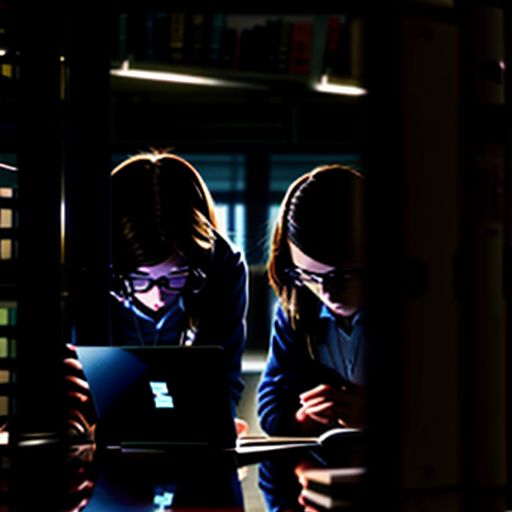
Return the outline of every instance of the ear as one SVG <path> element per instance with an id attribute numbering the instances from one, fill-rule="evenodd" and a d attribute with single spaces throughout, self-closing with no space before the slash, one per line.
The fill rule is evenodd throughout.
<path id="1" fill-rule="evenodd" d="M 190 293 L 194 294 L 198 294 L 203 288 L 206 283 L 206 275 L 204 271 L 200 269 L 193 269 L 188 278 L 189 280 L 189 287 Z"/>
<path id="2" fill-rule="evenodd" d="M 122 278 L 122 276 L 116 273 L 112 272 L 110 280 L 110 293 L 120 301 L 130 298 L 131 294 L 127 284 L 126 280 Z"/>

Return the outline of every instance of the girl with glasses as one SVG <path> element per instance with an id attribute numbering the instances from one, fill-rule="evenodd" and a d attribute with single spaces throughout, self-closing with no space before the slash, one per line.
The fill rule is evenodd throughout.
<path id="1" fill-rule="evenodd" d="M 226 368 L 233 407 L 238 403 L 242 392 L 241 373 L 241 357 L 246 338 L 245 323 L 247 304 L 247 267 L 242 254 L 218 231 L 212 198 L 201 176 L 191 164 L 176 155 L 162 152 L 154 152 L 132 156 L 112 170 L 112 267 L 113 273 L 112 294 L 112 340 L 114 344 L 171 345 L 207 344 L 224 346 L 226 360 Z"/>
<path id="2" fill-rule="evenodd" d="M 289 188 L 282 203 L 274 229 L 268 266 L 269 280 L 276 294 L 277 300 L 267 361 L 258 389 L 258 415 L 262 429 L 271 436 L 317 436 L 335 427 L 363 427 L 365 422 L 364 363 L 365 342 L 364 295 L 365 284 L 364 215 L 364 180 L 361 174 L 350 168 L 335 164 L 316 168 L 297 179 Z M 310 454 L 293 454 L 263 462 L 259 468 L 259 483 L 269 511 L 282 512 L 305 510 L 301 494 L 300 476 L 302 469 L 325 464 L 352 464 L 352 455 L 342 446 L 330 445 Z"/>
<path id="3" fill-rule="evenodd" d="M 364 423 L 364 354 L 365 350 L 364 303 L 365 266 L 363 217 L 364 211 L 364 178 L 359 172 L 341 165 L 328 165 L 314 169 L 291 184 L 283 201 L 274 230 L 268 267 L 269 280 L 278 298 L 267 362 L 258 390 L 258 411 L 262 428 L 271 435 L 317 435 L 333 427 L 361 427 Z"/>
<path id="4" fill-rule="evenodd" d="M 243 388 L 241 377 L 241 359 L 246 340 L 247 286 L 247 266 L 243 255 L 218 229 L 212 198 L 201 176 L 191 164 L 177 155 L 165 152 L 154 151 L 129 157 L 111 172 L 111 231 L 112 253 L 111 311 L 111 343 L 115 345 L 221 345 L 225 350 L 225 372 L 232 412 L 234 416 Z M 237 428 L 244 430 L 244 423 L 239 420 Z M 70 357 L 69 362 L 76 365 Z"/>

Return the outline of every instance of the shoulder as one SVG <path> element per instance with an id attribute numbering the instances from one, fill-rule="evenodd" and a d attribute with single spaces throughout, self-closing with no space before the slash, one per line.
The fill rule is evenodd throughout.
<path id="1" fill-rule="evenodd" d="M 282 324 L 290 325 L 290 321 L 288 315 L 283 307 L 283 305 L 278 301 L 277 300 L 274 309 L 274 319 L 278 322 Z"/>
<path id="2" fill-rule="evenodd" d="M 354 318 L 354 325 L 360 325 L 364 327 L 368 326 L 367 325 L 367 321 L 368 315 L 366 308 L 361 308 L 356 314 Z"/>
<path id="3" fill-rule="evenodd" d="M 223 235 L 215 231 L 216 238 L 213 252 L 208 263 L 203 269 L 207 277 L 203 295 L 214 296 L 218 298 L 214 301 L 221 301 L 221 298 L 232 297 L 242 302 L 243 296 L 247 295 L 248 275 L 248 267 L 243 252 L 238 248 Z M 207 300 L 215 300 L 211 298 Z"/>
<path id="4" fill-rule="evenodd" d="M 236 254 L 243 255 L 241 248 L 235 244 L 224 234 L 218 230 L 214 230 L 215 238 L 215 252 L 225 254 Z"/>
<path id="5" fill-rule="evenodd" d="M 304 331 L 306 325 L 310 327 L 306 329 L 309 333 L 310 328 L 319 324 L 322 319 L 327 316 L 322 309 L 323 303 L 311 294 L 307 297 L 307 301 L 302 300 L 304 296 L 299 301 L 298 312 L 294 318 L 293 316 L 293 312 L 286 308 L 280 300 L 277 300 L 274 308 L 273 317 L 274 321 L 293 330 L 297 330 Z M 296 327 L 292 327 L 292 325 L 296 325 Z"/>
<path id="6" fill-rule="evenodd" d="M 291 339 L 296 337 L 297 331 L 293 328 L 288 314 L 279 301 L 278 300 L 274 308 L 273 319 L 273 335 L 277 338 L 283 340 Z"/>
<path id="7" fill-rule="evenodd" d="M 223 267 L 228 266 L 229 268 L 239 266 L 246 274 L 247 270 L 247 265 L 244 254 L 240 247 L 237 246 L 224 235 L 217 231 L 215 231 L 215 244 L 212 261 L 213 268 L 221 266 Z"/>

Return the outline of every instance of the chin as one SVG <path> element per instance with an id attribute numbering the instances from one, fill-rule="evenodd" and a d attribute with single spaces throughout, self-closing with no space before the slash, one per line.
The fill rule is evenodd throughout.
<path id="1" fill-rule="evenodd" d="M 328 304 L 326 305 L 330 308 L 333 313 L 339 316 L 344 317 L 348 317 L 352 316 L 357 312 L 358 308 L 349 306 L 347 306 L 340 304 Z"/>

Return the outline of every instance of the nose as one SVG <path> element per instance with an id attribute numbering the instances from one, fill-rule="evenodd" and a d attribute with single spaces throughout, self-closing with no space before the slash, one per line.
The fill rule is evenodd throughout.
<path id="1" fill-rule="evenodd" d="M 158 286 L 154 286 L 152 289 L 147 292 L 147 304 L 155 311 L 157 311 L 163 307 L 165 303 L 164 302 L 163 294 Z"/>
<path id="2" fill-rule="evenodd" d="M 352 295 L 353 291 L 353 286 L 348 282 L 343 281 L 335 283 L 326 283 L 322 286 L 321 291 L 324 297 L 331 301 L 336 302 L 342 302 Z"/>

